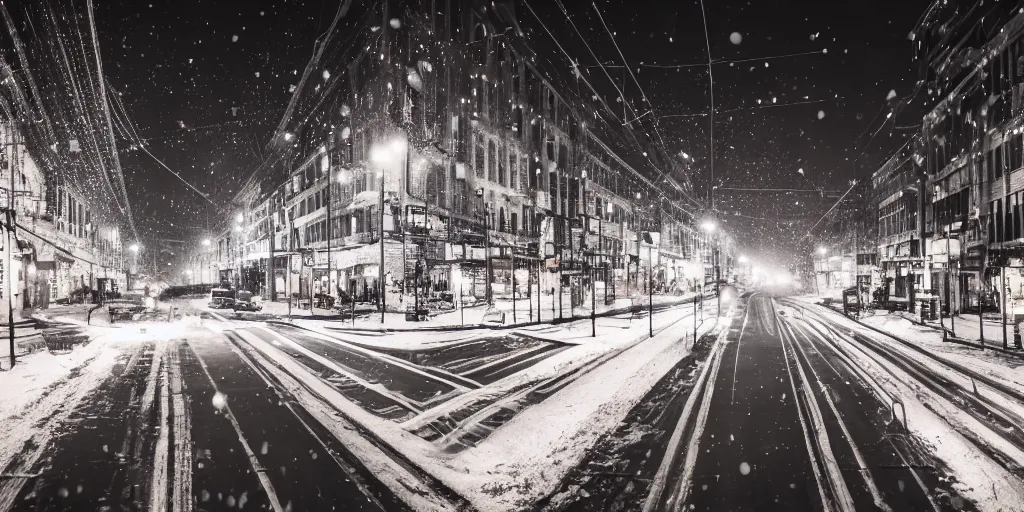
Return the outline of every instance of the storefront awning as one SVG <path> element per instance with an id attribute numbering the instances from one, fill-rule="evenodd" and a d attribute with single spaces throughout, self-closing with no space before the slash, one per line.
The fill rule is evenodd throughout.
<path id="1" fill-rule="evenodd" d="M 379 191 L 368 190 L 358 193 L 353 199 L 353 201 L 343 210 L 349 211 L 366 208 L 380 203 Z"/>

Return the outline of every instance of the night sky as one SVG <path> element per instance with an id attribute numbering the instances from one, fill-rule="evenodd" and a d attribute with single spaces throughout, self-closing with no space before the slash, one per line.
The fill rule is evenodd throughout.
<path id="1" fill-rule="evenodd" d="M 714 64 L 715 136 L 715 183 L 722 187 L 846 190 L 853 178 L 867 179 L 883 158 L 902 144 L 920 121 L 922 95 L 913 96 L 919 74 L 907 36 L 928 3 L 922 0 L 826 2 L 801 0 L 786 2 L 706 1 L 708 39 Z M 223 205 L 263 157 L 264 148 L 314 50 L 314 41 L 329 25 L 339 2 L 328 0 L 217 0 L 97 0 L 96 5 L 106 73 L 137 124 L 152 153 Z M 692 177 L 697 193 L 706 198 L 710 189 L 707 52 L 700 2 L 598 1 L 598 7 L 649 100 L 668 154 L 684 151 L 695 158 Z M 777 245 L 792 246 L 836 199 L 818 194 L 756 193 L 722 190 L 716 192 L 716 215 L 754 255 Z M 223 215 L 148 156 L 123 144 L 122 159 L 140 229 L 194 238 Z M 623 114 L 613 87 L 570 24 L 569 17 L 615 80 L 625 83 L 626 98 L 642 115 L 641 95 L 590 2 L 562 0 L 568 19 L 556 1 L 532 0 L 529 4 L 579 66 L 582 74 Z M 542 68 L 560 77 L 572 76 L 572 66 L 529 10 L 520 8 L 517 13 Z M 651 65 L 698 65 L 657 69 Z M 808 52 L 812 55 L 762 59 Z"/>

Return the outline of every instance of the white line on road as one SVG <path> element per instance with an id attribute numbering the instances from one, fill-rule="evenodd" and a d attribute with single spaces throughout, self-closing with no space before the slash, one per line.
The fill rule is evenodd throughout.
<path id="1" fill-rule="evenodd" d="M 361 480 L 352 467 L 346 462 L 320 437 L 300 414 L 295 410 L 294 397 L 285 398 L 281 395 L 287 395 L 287 390 L 281 389 L 267 377 L 267 370 L 257 366 L 257 364 L 234 343 L 228 343 L 229 348 L 262 380 L 268 388 L 278 391 L 282 397 L 281 404 L 287 408 L 312 437 L 348 476 L 351 481 L 362 491 L 366 498 L 383 510 L 383 506 Z"/>
<path id="2" fill-rule="evenodd" d="M 171 399 L 173 407 L 174 421 L 172 425 L 172 431 L 174 439 L 174 476 L 171 502 L 172 512 L 186 512 L 192 510 L 192 456 L 191 423 L 189 407 L 184 398 L 179 346 L 175 343 L 171 348 L 168 360 L 169 368 Z"/>
<path id="3" fill-rule="evenodd" d="M 738 358 L 740 351 L 742 339 L 747 325 L 747 321 L 749 317 L 749 314 L 745 312 L 744 317 L 739 336 L 738 335 L 736 354 L 734 362 L 734 370 L 732 378 L 731 405 L 735 405 L 735 390 L 738 362 Z M 757 294 L 752 294 L 747 301 L 747 305 L 748 311 L 753 298 Z"/>
<path id="4" fill-rule="evenodd" d="M 863 478 L 876 506 L 882 510 L 888 512 L 892 510 L 885 502 L 863 457 L 833 401 L 828 391 L 821 394 L 832 412 L 842 432 L 854 455 Z M 783 326 L 787 329 L 790 339 L 791 345 L 796 347 L 807 363 L 813 377 L 818 382 L 820 387 L 825 386 L 820 376 L 811 364 L 808 356 L 801 343 L 797 342 L 797 338 L 792 327 L 788 323 Z M 797 364 L 803 378 L 804 373 L 798 359 Z M 811 400 L 815 400 L 812 393 Z"/>
<path id="5" fill-rule="evenodd" d="M 170 430 L 169 425 L 170 408 L 169 399 L 168 368 L 163 362 L 163 356 L 168 344 L 158 343 L 158 347 L 154 350 L 153 361 L 154 368 L 159 366 L 160 384 L 160 393 L 159 434 L 154 453 L 153 470 L 150 488 L 150 511 L 167 511 L 167 505 L 168 451 Z M 147 389 L 144 397 L 150 393 L 150 387 L 156 388 L 151 380 L 147 385 Z"/>
<path id="6" fill-rule="evenodd" d="M 302 356 L 319 364 L 330 370 L 351 380 L 366 389 L 372 390 L 405 407 L 417 414 L 423 411 L 424 405 L 414 401 L 396 392 L 392 391 L 380 383 L 372 383 L 350 371 L 336 362 L 303 346 L 287 337 L 265 328 L 259 327 L 244 329 L 250 332 L 259 329 L 272 335 L 278 342 L 282 349 L 286 347 L 299 352 Z M 431 379 L 439 383 L 445 383 L 440 379 Z M 468 388 L 458 386 L 462 389 Z"/>
<path id="7" fill-rule="evenodd" d="M 265 470 L 260 464 L 254 452 L 248 442 L 245 438 L 239 425 L 228 404 L 225 402 L 224 406 L 225 410 L 225 416 L 229 421 L 234 429 L 239 440 L 248 458 L 253 469 L 266 493 L 271 506 L 274 512 L 285 512 L 277 496 L 273 486 Z M 220 393 L 215 381 L 209 371 L 207 365 L 199 355 L 192 349 L 193 353 L 211 384 L 216 394 Z"/>
<path id="8" fill-rule="evenodd" d="M 681 480 L 684 493 L 694 466 L 697 452 L 696 446 L 703 431 L 707 416 L 707 410 L 710 406 L 710 400 L 723 352 L 722 339 L 728 336 L 729 328 L 722 330 L 704 366 L 690 393 L 678 422 L 666 448 L 665 456 L 652 482 L 651 489 L 644 503 L 644 512 L 650 512 L 657 509 L 666 486 L 669 473 L 673 467 L 687 423 L 692 414 L 697 398 L 703 389 L 704 399 L 701 404 L 697 422 L 691 435 L 684 465 L 684 476 Z M 680 502 L 685 496 L 680 496 Z"/>
<path id="9" fill-rule="evenodd" d="M 835 494 L 836 500 L 840 510 L 847 512 L 855 512 L 855 507 L 853 501 L 834 455 L 831 450 L 827 434 L 821 414 L 814 397 L 808 386 L 806 376 L 798 363 L 797 368 L 802 380 L 800 391 L 804 393 L 816 436 L 817 444 L 822 457 L 822 464 L 828 473 L 829 484 Z M 783 350 L 783 355 L 790 381 L 800 423 L 805 439 L 805 443 L 818 486 L 824 508 L 831 511 L 833 503 L 829 500 L 825 490 L 807 423 L 808 422 L 800 402 L 786 347 L 786 336 L 782 330 L 778 315 L 773 306 L 773 312 Z"/>
<path id="10" fill-rule="evenodd" d="M 933 510 L 937 512 L 941 509 L 932 497 L 931 491 L 923 481 L 918 472 L 905 457 L 902 450 L 897 448 L 890 437 L 886 436 L 886 440 L 890 445 L 894 453 L 898 455 L 904 466 L 906 466 L 921 490 L 931 505 Z M 813 334 L 821 343 L 828 345 L 831 351 L 844 360 L 849 369 L 857 375 L 863 371 L 847 359 L 845 355 L 825 340 L 816 329 L 800 325 L 794 326 L 803 333 L 806 339 L 814 341 L 809 335 Z M 874 382 L 866 380 L 866 374 L 861 379 L 876 397 L 879 402 L 888 406 L 892 399 Z M 830 361 L 822 355 L 821 358 L 839 378 L 846 379 Z M 860 462 L 862 468 L 866 467 L 864 463 Z M 821 355 L 821 350 L 814 349 Z M 848 432 L 846 437 L 850 439 Z"/>

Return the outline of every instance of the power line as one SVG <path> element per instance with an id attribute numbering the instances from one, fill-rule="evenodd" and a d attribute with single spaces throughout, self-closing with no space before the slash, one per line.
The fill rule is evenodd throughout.
<path id="1" fill-rule="evenodd" d="M 826 99 L 810 100 L 794 102 L 746 107 L 741 107 L 725 110 L 718 111 L 719 114 L 750 110 L 791 106 L 822 103 L 835 101 L 841 98 L 834 98 L 830 99 Z M 690 114 L 671 114 L 659 116 L 659 118 L 676 118 L 703 117 L 709 115 L 708 113 L 694 113 Z"/>
<path id="2" fill-rule="evenodd" d="M 710 189 L 711 207 L 712 211 L 714 211 L 714 148 L 714 99 L 713 76 L 712 69 L 713 61 L 711 55 L 709 38 L 706 21 L 705 9 L 703 0 L 700 1 L 708 61 L 707 66 L 709 77 L 710 100 L 709 119 L 709 164 L 712 188 Z"/>
<path id="3" fill-rule="evenodd" d="M 801 238 L 808 238 L 813 230 L 837 207 L 854 188 L 858 183 L 855 179 L 846 191 L 819 219 L 812 227 L 808 229 L 807 233 Z"/>
<path id="4" fill-rule="evenodd" d="M 718 187 L 719 190 L 754 192 L 798 192 L 830 194 L 836 194 L 841 192 L 837 190 L 805 189 L 781 188 L 752 188 L 730 187 Z"/>

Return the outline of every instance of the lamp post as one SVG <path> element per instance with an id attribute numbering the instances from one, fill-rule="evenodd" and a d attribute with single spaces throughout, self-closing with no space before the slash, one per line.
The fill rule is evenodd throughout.
<path id="1" fill-rule="evenodd" d="M 719 255 L 720 249 L 717 236 L 714 240 L 713 264 L 715 280 L 715 286 L 717 305 L 717 315 L 721 315 L 720 275 L 719 260 Z M 714 234 L 716 232 L 717 226 L 714 221 L 708 220 L 702 223 L 702 229 L 710 235 Z"/>
<path id="2" fill-rule="evenodd" d="M 381 324 L 385 324 L 385 295 L 386 287 L 385 283 L 384 260 L 385 256 L 384 249 L 384 189 L 385 181 L 383 168 L 377 172 L 380 178 L 379 209 L 379 246 L 380 250 L 379 279 L 379 300 L 381 312 Z"/>
<path id="3" fill-rule="evenodd" d="M 484 209 L 483 213 L 484 221 L 484 234 L 485 256 L 484 260 L 485 266 L 485 300 L 489 306 L 492 302 L 491 279 L 491 263 L 489 243 L 489 227 L 490 205 L 484 202 Z M 484 192 L 483 188 L 477 188 L 475 192 L 477 197 L 483 201 Z"/>
<path id="4" fill-rule="evenodd" d="M 327 184 L 326 191 L 326 237 L 327 252 L 326 256 L 327 264 L 327 288 L 326 293 L 320 291 L 326 295 L 332 295 L 331 276 L 331 240 L 333 233 L 333 229 L 331 221 L 331 190 L 333 184 L 330 167 L 330 157 L 325 146 L 321 146 L 321 151 L 322 155 L 321 162 L 321 168 L 322 172 L 326 177 Z"/>
<path id="5" fill-rule="evenodd" d="M 604 254 L 605 249 L 604 245 L 603 230 L 603 225 L 604 211 L 599 209 L 598 213 L 599 217 L 598 234 L 598 239 L 599 253 L 601 265 L 602 278 L 604 299 L 604 303 L 607 304 L 608 294 L 607 269 Z M 596 286 L 594 290 L 594 295 L 596 295 Z M 611 203 L 606 203 L 609 208 Z"/>
<path id="6" fill-rule="evenodd" d="M 379 276 L 379 296 L 381 312 L 381 324 L 385 323 L 385 316 L 386 302 L 385 295 L 386 289 L 384 263 L 385 256 L 384 245 L 384 200 L 385 170 L 387 165 L 396 161 L 405 153 L 407 145 L 404 139 L 398 137 L 385 145 L 377 144 L 372 147 L 370 153 L 371 161 L 379 167 L 378 174 L 380 181 L 379 208 L 379 239 L 380 253 Z"/>

